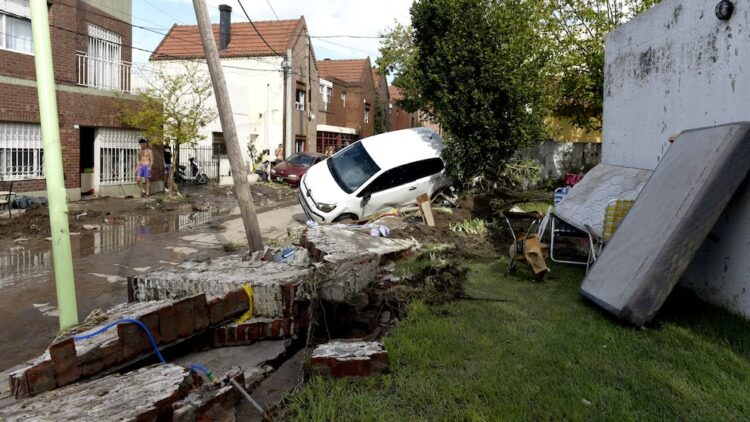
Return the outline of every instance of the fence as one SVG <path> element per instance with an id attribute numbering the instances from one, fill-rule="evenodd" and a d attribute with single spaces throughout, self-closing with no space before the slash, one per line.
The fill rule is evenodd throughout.
<path id="1" fill-rule="evenodd" d="M 186 166 L 186 171 L 188 176 L 192 176 L 189 164 L 189 158 L 194 158 L 197 165 L 201 167 L 210 180 L 219 181 L 221 156 L 214 155 L 213 147 L 209 146 L 189 145 L 181 145 L 179 148 L 179 153 L 175 159 L 175 164 Z"/>

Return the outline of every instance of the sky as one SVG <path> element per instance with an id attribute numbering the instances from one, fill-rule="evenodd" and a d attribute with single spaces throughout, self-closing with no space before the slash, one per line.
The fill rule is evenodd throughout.
<path id="1" fill-rule="evenodd" d="M 412 0 L 379 0 L 374 2 L 365 0 L 240 0 L 253 21 L 281 19 L 296 19 L 304 14 L 311 36 L 345 35 L 364 36 L 377 36 L 397 21 L 404 24 L 410 24 L 409 10 Z M 133 46 L 153 51 L 164 36 L 155 32 L 166 33 L 173 24 L 196 24 L 192 0 L 133 0 L 132 10 L 133 24 L 149 28 L 153 31 L 133 27 Z M 327 38 L 312 40 L 317 59 L 329 58 L 339 59 L 371 57 L 373 64 L 378 54 L 379 39 Z M 213 23 L 218 23 L 218 4 L 229 4 L 232 8 L 232 22 L 248 22 L 237 0 L 206 0 Z M 143 51 L 133 50 L 133 61 L 137 63 L 147 63 L 149 54 Z"/>

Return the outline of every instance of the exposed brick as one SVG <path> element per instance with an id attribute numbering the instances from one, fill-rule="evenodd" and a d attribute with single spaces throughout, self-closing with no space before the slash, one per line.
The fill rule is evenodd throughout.
<path id="1" fill-rule="evenodd" d="M 32 366 L 25 371 L 25 376 L 28 387 L 29 394 L 33 395 L 52 390 L 56 388 L 54 365 L 49 359 L 48 361 L 43 361 Z"/>
<path id="2" fill-rule="evenodd" d="M 159 330 L 162 344 L 167 344 L 173 342 L 178 338 L 177 319 L 175 308 L 174 306 L 169 306 L 159 309 Z"/>
<path id="3" fill-rule="evenodd" d="M 72 337 L 53 344 L 49 347 L 50 358 L 54 365 L 55 378 L 58 387 L 67 385 L 78 380 L 81 375 L 81 368 L 77 359 L 75 342 Z"/>
<path id="4" fill-rule="evenodd" d="M 149 330 L 154 340 L 157 344 L 161 344 L 160 325 L 159 312 L 160 311 L 156 310 L 140 317 L 139 319 Z"/>
<path id="5" fill-rule="evenodd" d="M 194 318 L 192 314 L 193 297 L 188 297 L 175 302 L 173 306 L 175 311 L 175 321 L 178 337 L 185 337 L 189 336 L 194 332 L 195 324 Z"/>
<path id="6" fill-rule="evenodd" d="M 194 331 L 201 331 L 209 327 L 210 322 L 209 315 L 209 311 L 207 303 L 205 294 L 201 294 L 192 297 L 192 314 L 194 318 Z"/>
<path id="7" fill-rule="evenodd" d="M 131 323 L 125 323 L 121 324 L 118 324 L 117 329 L 119 341 L 121 342 L 122 346 L 123 359 L 128 360 L 137 356 L 152 347 L 147 336 L 143 330 L 139 325 Z"/>
<path id="8" fill-rule="evenodd" d="M 224 321 L 225 317 L 225 309 L 224 300 L 220 298 L 213 298 L 208 302 L 209 316 L 209 321 L 210 325 L 215 325 L 220 323 Z"/>

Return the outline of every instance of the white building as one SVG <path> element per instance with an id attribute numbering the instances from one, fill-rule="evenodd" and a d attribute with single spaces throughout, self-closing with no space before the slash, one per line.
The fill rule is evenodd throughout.
<path id="1" fill-rule="evenodd" d="M 221 9 L 221 24 L 214 24 L 213 28 L 222 63 L 239 140 L 246 164 L 251 164 L 249 146 L 253 144 L 258 154 L 267 149 L 272 154 L 279 145 L 283 145 L 286 156 L 299 151 L 315 151 L 316 129 L 315 115 L 320 99 L 317 68 L 304 19 L 255 22 L 255 28 L 249 23 L 231 23 L 231 7 L 223 5 Z M 150 58 L 151 66 L 173 72 L 185 71 L 185 64 L 196 65 L 208 76 L 208 70 L 197 26 L 174 25 Z M 219 117 L 201 129 L 205 139 L 199 145 L 212 146 L 215 154 L 222 155 L 226 151 Z M 223 177 L 229 174 L 229 161 L 223 158 L 220 167 Z"/>

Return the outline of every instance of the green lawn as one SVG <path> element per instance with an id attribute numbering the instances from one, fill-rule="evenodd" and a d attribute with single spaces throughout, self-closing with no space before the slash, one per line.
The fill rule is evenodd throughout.
<path id="1" fill-rule="evenodd" d="M 383 420 L 737 420 L 750 418 L 750 325 L 739 318 L 696 301 L 689 296 L 672 297 L 655 322 L 648 329 L 638 329 L 620 324 L 584 300 L 577 291 L 584 272 L 576 267 L 556 266 L 543 283 L 530 282 L 525 268 L 512 277 L 503 278 L 504 261 L 488 259 L 468 262 L 472 270 L 466 290 L 471 297 L 508 300 L 504 302 L 464 300 L 434 307 L 414 302 L 409 315 L 386 341 L 392 369 L 388 375 L 361 381 L 330 380 L 315 378 L 289 400 L 283 419 L 330 421 Z"/>

